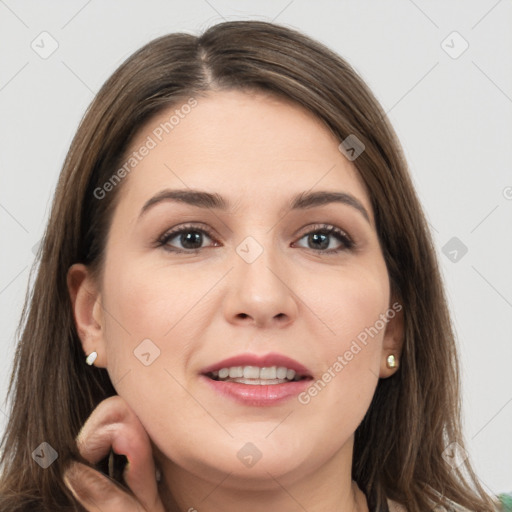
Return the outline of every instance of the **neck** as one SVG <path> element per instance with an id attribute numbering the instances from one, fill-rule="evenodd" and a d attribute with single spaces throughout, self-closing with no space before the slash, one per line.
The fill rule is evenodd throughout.
<path id="1" fill-rule="evenodd" d="M 366 498 L 355 482 L 351 480 L 352 442 L 345 445 L 329 460 L 318 467 L 308 471 L 302 467 L 287 473 L 280 473 L 270 467 L 261 471 L 258 477 L 249 478 L 243 473 L 237 472 L 237 466 L 230 472 L 222 472 L 218 468 L 206 467 L 200 471 L 188 471 L 178 466 L 160 453 L 158 458 L 162 476 L 159 488 L 162 500 L 168 512 L 240 512 L 260 512 L 264 510 L 278 510 L 282 512 L 294 512 L 298 510 L 306 510 L 310 512 L 368 512 Z"/>

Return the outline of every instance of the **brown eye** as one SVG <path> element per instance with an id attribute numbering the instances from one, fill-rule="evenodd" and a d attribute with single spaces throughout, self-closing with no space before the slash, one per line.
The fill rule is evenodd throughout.
<path id="1" fill-rule="evenodd" d="M 183 226 L 167 232 L 159 238 L 158 245 L 163 247 L 170 252 L 183 253 L 196 253 L 203 249 L 202 244 L 203 245 L 205 237 L 210 240 L 213 239 L 210 233 L 206 229 L 195 226 Z"/>

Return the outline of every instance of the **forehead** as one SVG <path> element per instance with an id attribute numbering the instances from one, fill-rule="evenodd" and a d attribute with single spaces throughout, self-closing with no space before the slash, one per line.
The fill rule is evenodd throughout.
<path id="1" fill-rule="evenodd" d="M 293 102 L 260 92 L 218 91 L 204 96 L 185 99 L 155 116 L 137 133 L 126 154 L 124 162 L 131 162 L 123 188 L 122 196 L 129 199 L 128 204 L 135 204 L 164 188 L 191 188 L 218 192 L 238 203 L 248 196 L 255 198 L 260 206 L 286 198 L 301 192 L 317 189 L 347 191 L 357 195 L 370 212 L 371 208 L 365 187 L 353 163 L 347 160 L 338 149 L 339 142 L 323 122 L 304 108 Z"/>

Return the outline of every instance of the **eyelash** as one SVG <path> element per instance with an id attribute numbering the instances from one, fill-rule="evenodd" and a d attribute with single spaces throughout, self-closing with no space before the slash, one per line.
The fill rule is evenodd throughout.
<path id="1" fill-rule="evenodd" d="M 213 235 L 209 229 L 192 224 L 188 224 L 164 233 L 157 241 L 156 245 L 163 248 L 168 251 L 174 253 L 179 253 L 196 254 L 204 248 L 183 250 L 168 246 L 170 240 L 183 233 L 196 232 L 205 234 L 216 243 L 217 243 Z M 317 233 L 321 233 L 327 235 L 336 235 L 336 237 L 343 245 L 341 248 L 328 250 L 307 249 L 314 252 L 329 255 L 337 254 L 343 251 L 351 250 L 356 246 L 351 239 L 344 231 L 334 226 L 326 224 L 313 225 L 311 230 L 302 235 L 299 240 L 310 234 Z"/>

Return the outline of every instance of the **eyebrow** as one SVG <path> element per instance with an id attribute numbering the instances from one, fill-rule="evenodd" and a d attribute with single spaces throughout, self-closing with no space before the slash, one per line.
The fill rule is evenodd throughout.
<path id="1" fill-rule="evenodd" d="M 188 189 L 167 189 L 158 193 L 147 201 L 142 208 L 140 213 L 139 218 L 154 206 L 160 203 L 169 201 L 185 203 L 195 207 L 227 211 L 232 208 L 230 202 L 217 193 L 212 193 L 204 191 Z M 325 191 L 318 191 L 316 192 L 303 192 L 292 197 L 289 206 L 289 210 L 302 210 L 332 203 L 341 203 L 352 207 L 362 214 L 365 219 L 370 223 L 370 218 L 366 209 L 360 201 L 354 196 L 348 193 L 343 192 Z"/>

